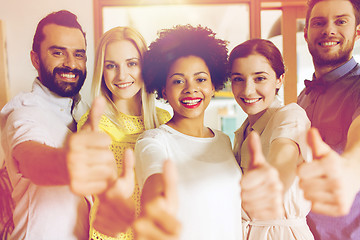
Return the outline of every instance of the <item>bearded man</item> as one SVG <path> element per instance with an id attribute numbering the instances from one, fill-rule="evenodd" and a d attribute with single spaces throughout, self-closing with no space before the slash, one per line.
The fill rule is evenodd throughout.
<path id="1" fill-rule="evenodd" d="M 69 172 L 68 159 L 73 148 L 69 147 L 71 137 L 76 129 L 76 120 L 87 110 L 86 105 L 81 103 L 79 92 L 86 78 L 86 44 L 85 35 L 75 15 L 67 11 L 63 10 L 48 15 L 39 22 L 33 41 L 33 47 L 30 54 L 32 63 L 39 75 L 35 80 L 31 92 L 18 94 L 4 106 L 0 113 L 1 121 L 2 145 L 6 157 L 5 163 L 13 190 L 12 197 L 15 204 L 15 208 L 13 213 L 14 229 L 9 239 L 88 239 L 89 221 L 89 200 L 83 196 L 74 194 L 71 190 L 71 181 Z M 83 158 L 90 161 L 92 156 L 100 158 L 95 152 L 88 150 L 85 144 L 89 141 L 96 142 L 100 137 L 96 135 L 85 137 L 80 141 L 71 141 L 79 150 L 90 155 Z M 108 147 L 110 140 L 104 142 L 105 148 L 101 150 L 99 145 L 96 149 L 106 152 L 112 162 L 114 157 Z M 104 174 L 94 172 L 94 176 L 104 176 Z"/>

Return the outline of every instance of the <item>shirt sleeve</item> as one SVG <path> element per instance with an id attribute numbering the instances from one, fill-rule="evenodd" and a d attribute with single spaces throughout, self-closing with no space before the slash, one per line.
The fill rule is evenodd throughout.
<path id="1" fill-rule="evenodd" d="M 44 115 L 42 110 L 37 108 L 23 108 L 15 110 L 9 114 L 6 120 L 6 125 L 3 130 L 6 135 L 7 140 L 11 149 L 20 143 L 27 141 L 35 141 L 44 144 L 46 143 L 49 146 L 55 147 L 56 144 L 52 141 L 52 137 L 49 133 L 44 126 L 46 126 Z"/>
<path id="2" fill-rule="evenodd" d="M 304 110 L 296 104 L 289 104 L 282 108 L 277 112 L 275 114 L 272 120 L 272 124 L 274 127 L 271 134 L 270 143 L 274 140 L 278 138 L 287 138 L 292 140 L 299 146 L 300 152 L 305 161 L 311 161 L 310 149 L 307 144 L 306 139 L 307 132 L 310 128 L 311 124 Z"/>
<path id="3" fill-rule="evenodd" d="M 168 159 L 168 155 L 166 151 L 166 147 L 164 146 L 164 142 L 159 134 L 154 134 L 157 129 L 153 130 L 145 131 L 140 137 L 137 142 L 135 146 L 135 152 L 136 160 L 135 169 L 137 180 L 141 190 L 147 178 L 154 174 L 162 173 L 163 166 L 163 162 Z"/>

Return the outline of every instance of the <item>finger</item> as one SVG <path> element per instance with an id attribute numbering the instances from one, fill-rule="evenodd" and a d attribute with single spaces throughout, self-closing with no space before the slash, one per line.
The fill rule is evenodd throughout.
<path id="1" fill-rule="evenodd" d="M 138 218 L 140 219 L 136 220 L 133 226 L 135 237 L 135 239 L 140 240 L 174 240 L 178 239 L 178 235 L 175 235 L 169 234 L 165 232 L 158 226 L 152 221 L 146 218 Z"/>
<path id="2" fill-rule="evenodd" d="M 278 196 L 282 197 L 282 193 L 283 189 L 282 186 L 280 182 L 277 182 L 273 183 L 265 183 L 254 188 L 250 189 L 245 189 L 241 191 L 242 200 L 250 202 L 257 201 L 262 201 L 267 198 L 271 198 L 273 196 L 277 197 Z"/>
<path id="3" fill-rule="evenodd" d="M 106 101 L 104 97 L 99 96 L 94 99 L 90 110 L 89 113 L 88 119 L 87 120 L 83 127 L 83 129 L 93 131 L 98 131 L 98 127 L 101 117 L 103 114 L 105 109 L 106 103 Z"/>
<path id="4" fill-rule="evenodd" d="M 180 233 L 181 225 L 174 214 L 168 211 L 168 210 L 165 205 L 166 205 L 162 198 L 157 198 L 147 204 L 146 209 L 146 217 L 152 220 L 162 231 L 172 235 L 175 235 Z"/>
<path id="5" fill-rule="evenodd" d="M 319 129 L 313 128 L 311 128 L 308 132 L 307 138 L 308 140 L 308 144 L 310 147 L 312 151 L 314 160 L 319 159 L 324 156 L 330 153 L 331 149 L 322 139 L 318 130 Z"/>
<path id="6" fill-rule="evenodd" d="M 74 183 L 70 185 L 71 190 L 76 194 L 81 195 L 79 196 L 94 195 L 103 192 L 107 187 L 107 182 L 99 181 L 95 181 L 97 182 L 76 183 Z"/>
<path id="7" fill-rule="evenodd" d="M 324 191 L 316 191 L 318 192 L 312 191 L 307 191 L 309 192 L 305 192 L 304 195 L 305 199 L 309 200 L 310 201 L 314 204 L 314 203 L 333 204 L 335 204 L 336 203 L 334 194 L 330 193 L 332 192 Z"/>
<path id="8" fill-rule="evenodd" d="M 169 160 L 168 160 L 164 162 L 163 169 L 163 173 L 164 195 L 165 199 L 169 205 L 171 212 L 175 214 L 178 205 L 177 184 L 178 179 L 177 178 L 177 174 L 175 166 L 173 162 Z"/>
<path id="9" fill-rule="evenodd" d="M 320 214 L 324 214 L 324 215 L 336 217 L 343 216 L 349 213 L 350 209 L 351 209 L 350 207 L 346 208 L 340 207 L 339 205 L 335 204 L 329 204 L 321 202 L 316 202 L 312 204 L 312 209 L 311 207 L 312 212 Z"/>
<path id="10" fill-rule="evenodd" d="M 250 153 L 250 157 L 249 170 L 251 170 L 260 166 L 266 163 L 266 161 L 262 151 L 261 143 L 259 135 L 254 131 L 253 131 L 249 134 L 248 139 L 249 137 L 248 144 L 249 151 Z"/>
<path id="11" fill-rule="evenodd" d="M 314 162 L 302 163 L 297 169 L 297 173 L 301 180 L 310 180 L 314 178 L 318 178 L 324 176 L 325 172 L 325 170 L 322 165 L 321 162 L 317 161 L 312 161 Z"/>
<path id="12" fill-rule="evenodd" d="M 254 169 L 244 174 L 240 182 L 241 187 L 245 190 L 249 190 L 253 189 L 255 190 L 265 185 L 280 184 L 278 171 L 274 168 L 270 166 L 266 167 L 265 167 Z"/>

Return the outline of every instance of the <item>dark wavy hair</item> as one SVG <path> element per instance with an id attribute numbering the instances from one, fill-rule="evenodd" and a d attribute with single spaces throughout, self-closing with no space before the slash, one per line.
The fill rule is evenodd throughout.
<path id="1" fill-rule="evenodd" d="M 46 25 L 51 24 L 55 24 L 61 26 L 72 28 L 76 28 L 80 30 L 84 36 L 85 42 L 86 44 L 86 35 L 78 21 L 76 15 L 66 10 L 59 10 L 61 11 L 54 12 L 49 14 L 41 20 L 40 21 L 37 26 L 35 34 L 33 40 L 32 50 L 37 53 L 39 53 L 40 49 L 40 45 L 43 40 L 44 40 L 45 36 L 43 32 L 43 29 Z"/>
<path id="2" fill-rule="evenodd" d="M 163 98 L 162 91 L 165 88 L 167 75 L 171 66 L 177 59 L 191 55 L 199 57 L 203 59 L 209 69 L 212 83 L 217 91 L 218 90 L 222 89 L 227 79 L 227 55 L 228 51 L 227 46 L 227 41 L 216 38 L 216 34 L 211 29 L 200 26 L 194 27 L 190 25 L 178 25 L 171 29 L 165 29 L 159 32 L 159 37 L 149 45 L 149 50 L 145 53 L 144 58 L 142 72 L 145 85 L 148 92 L 157 94 L 157 99 Z"/>

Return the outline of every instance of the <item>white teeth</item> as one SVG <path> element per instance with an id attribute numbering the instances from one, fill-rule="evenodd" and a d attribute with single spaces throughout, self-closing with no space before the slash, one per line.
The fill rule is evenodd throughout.
<path id="1" fill-rule="evenodd" d="M 126 83 L 122 84 L 114 84 L 120 88 L 125 88 L 132 85 L 134 83 Z"/>
<path id="2" fill-rule="evenodd" d="M 66 78 L 75 78 L 76 76 L 77 75 L 69 73 L 65 74 L 67 73 L 63 73 L 62 72 L 61 77 Z"/>
<path id="3" fill-rule="evenodd" d="M 338 42 L 324 42 L 319 44 L 322 46 L 333 46 L 338 44 Z"/>
<path id="4" fill-rule="evenodd" d="M 200 102 L 201 100 L 202 99 L 199 99 L 195 100 L 182 100 L 181 102 L 187 105 L 194 105 Z"/>
<path id="5" fill-rule="evenodd" d="M 260 99 L 244 99 L 242 100 L 246 103 L 249 103 L 250 104 L 258 101 Z"/>

